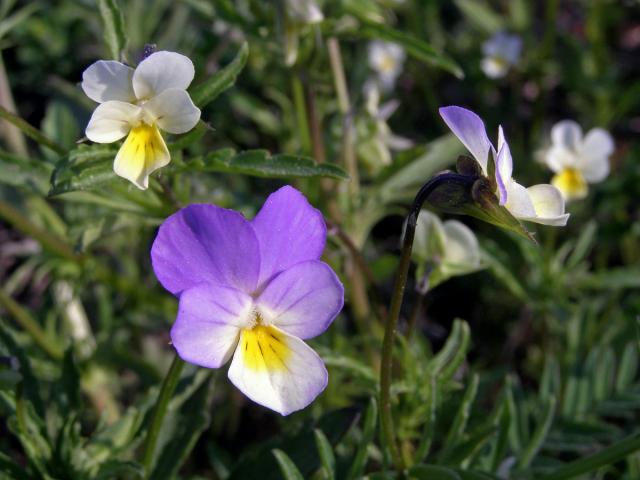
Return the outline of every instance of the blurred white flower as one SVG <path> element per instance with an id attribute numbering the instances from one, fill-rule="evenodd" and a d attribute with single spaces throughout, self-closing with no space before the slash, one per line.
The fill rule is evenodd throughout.
<path id="1" fill-rule="evenodd" d="M 310 24 L 317 23 L 323 20 L 325 18 L 316 1 L 312 0 L 286 0 L 285 5 L 287 15 L 293 20 L 299 23 Z"/>
<path id="2" fill-rule="evenodd" d="M 370 68 L 376 72 L 383 90 L 390 90 L 394 85 L 397 78 L 402 71 L 406 55 L 404 49 L 398 44 L 376 40 L 370 43 L 368 49 L 368 60 Z"/>
<path id="3" fill-rule="evenodd" d="M 511 67 L 517 63 L 521 55 L 522 47 L 522 39 L 517 35 L 508 34 L 503 32 L 499 32 L 483 43 L 482 48 L 484 56 L 481 62 L 481 68 L 486 75 L 491 78 L 500 78 L 505 76 Z"/>
<path id="4" fill-rule="evenodd" d="M 556 174 L 553 178 L 551 183 L 559 189 L 566 200 L 582 199 L 587 195 L 589 183 L 597 183 L 602 181 L 609 175 L 609 156 L 614 152 L 614 143 L 610 134 L 602 128 L 593 128 L 584 137 L 581 126 L 572 120 L 563 120 L 554 125 L 551 131 L 552 146 L 545 153 L 544 160 L 548 167 Z"/>
<path id="5" fill-rule="evenodd" d="M 174 52 L 159 51 L 145 58 L 135 69 L 116 61 L 97 61 L 83 72 L 82 88 L 87 96 L 100 104 L 95 110 L 86 128 L 86 136 L 92 141 L 98 143 L 111 143 L 127 137 L 115 157 L 114 170 L 116 174 L 129 180 L 142 190 L 148 188 L 148 177 L 154 171 L 170 163 L 170 154 L 159 129 L 174 134 L 185 133 L 195 127 L 200 118 L 200 110 L 195 106 L 186 90 L 194 77 L 194 65 L 188 57 Z"/>
<path id="6" fill-rule="evenodd" d="M 391 151 L 400 151 L 410 149 L 414 144 L 410 139 L 396 135 L 391 130 L 386 121 L 395 113 L 399 105 L 398 100 L 391 100 L 380 105 L 380 91 L 378 85 L 374 82 L 370 81 L 365 84 L 364 90 L 366 99 L 366 110 L 373 122 L 373 128 L 369 128 L 369 134 L 367 139 L 362 142 L 359 147 L 359 153 L 370 165 L 375 170 L 377 166 L 386 166 L 391 164 L 392 158 Z"/>
<path id="7" fill-rule="evenodd" d="M 417 271 L 418 283 L 428 279 L 428 287 L 431 288 L 454 276 L 469 274 L 484 268 L 479 243 L 474 233 L 464 224 L 456 220 L 447 220 L 443 222 L 434 214 L 427 210 L 423 209 L 418 217 L 415 234 L 412 254 L 418 265 Z"/>
<path id="8" fill-rule="evenodd" d="M 320 22 L 325 18 L 316 1 L 312 0 L 286 0 L 285 5 L 285 19 L 284 38 L 285 64 L 289 66 L 295 64 L 298 55 L 299 39 L 299 35 L 305 26 L 315 24 Z"/>

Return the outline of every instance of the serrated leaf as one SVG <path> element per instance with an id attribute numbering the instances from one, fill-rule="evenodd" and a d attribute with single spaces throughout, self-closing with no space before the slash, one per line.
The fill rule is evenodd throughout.
<path id="1" fill-rule="evenodd" d="M 240 49 L 234 60 L 203 82 L 192 89 L 190 93 L 194 103 L 200 108 L 203 108 L 211 102 L 224 91 L 232 87 L 235 83 L 238 76 L 243 69 L 247 61 L 249 54 L 249 45 L 245 42 Z"/>
<path id="2" fill-rule="evenodd" d="M 272 155 L 267 150 L 253 150 L 242 152 L 234 156 L 230 155 L 229 149 L 215 152 L 188 164 L 187 170 L 209 171 L 249 175 L 266 178 L 293 178 L 326 177 L 345 180 L 350 177 L 338 166 L 326 163 L 316 163 L 312 158 L 295 155 L 280 154 Z"/>
<path id="3" fill-rule="evenodd" d="M 112 146 L 98 145 L 82 145 L 70 152 L 67 157 L 62 159 L 56 167 L 51 177 L 51 188 L 49 192 L 50 196 L 76 191 L 90 190 L 106 184 L 116 179 L 116 175 L 113 171 L 113 161 L 116 155 L 116 150 Z"/>
<path id="4" fill-rule="evenodd" d="M 119 61 L 122 53 L 126 46 L 126 40 L 123 15 L 116 1 L 117 0 L 98 0 L 98 7 L 103 25 L 103 33 L 104 39 L 112 59 Z"/>

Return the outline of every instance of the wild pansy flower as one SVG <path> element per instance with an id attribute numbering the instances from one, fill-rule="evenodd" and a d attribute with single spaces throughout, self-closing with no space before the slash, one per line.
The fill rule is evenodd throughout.
<path id="1" fill-rule="evenodd" d="M 526 188 L 518 183 L 512 178 L 513 168 L 513 160 L 501 126 L 499 127 L 498 136 L 497 151 L 487 136 L 484 123 L 477 115 L 469 110 L 456 106 L 440 107 L 440 113 L 445 122 L 472 155 L 481 167 L 484 175 L 488 177 L 488 162 L 490 152 L 494 160 L 495 170 L 496 195 L 500 205 L 505 207 L 517 219 L 548 225 L 561 226 L 566 225 L 569 215 L 565 213 L 565 208 L 563 196 L 557 188 L 548 184 L 541 184 Z"/>
<path id="2" fill-rule="evenodd" d="M 388 90 L 392 89 L 397 78 L 401 74 L 406 55 L 404 50 L 399 44 L 377 40 L 370 42 L 368 49 L 368 61 L 370 68 L 376 72 L 383 90 Z"/>
<path id="3" fill-rule="evenodd" d="M 407 150 L 413 146 L 413 142 L 409 139 L 394 134 L 387 123 L 388 118 L 395 113 L 399 105 L 398 100 L 390 100 L 380 106 L 380 91 L 378 86 L 374 81 L 370 81 L 365 84 L 364 90 L 366 99 L 366 109 L 368 116 L 362 129 L 364 134 L 358 137 L 363 139 L 358 146 L 358 152 L 361 157 L 368 165 L 373 172 L 384 166 L 390 165 L 392 160 L 391 150 L 398 151 Z"/>
<path id="4" fill-rule="evenodd" d="M 111 143 L 128 136 L 115 157 L 114 170 L 116 174 L 129 180 L 142 190 L 148 188 L 148 177 L 154 171 L 170 163 L 170 154 L 159 129 L 172 134 L 182 134 L 192 129 L 200 119 L 200 110 L 195 106 L 186 90 L 194 78 L 194 66 L 190 59 L 176 52 L 158 51 L 148 56 L 134 69 L 120 62 L 100 60 L 88 67 L 83 74 L 82 88 L 87 96 L 100 104 L 93 113 L 86 130 L 86 136 L 92 141 L 98 143 Z"/>
<path id="5" fill-rule="evenodd" d="M 326 227 L 322 214 L 310 205 L 302 194 L 287 185 L 269 196 L 259 213 L 250 222 L 237 212 L 212 205 L 190 205 L 167 218 L 160 228 L 151 250 L 152 263 L 157 278 L 168 291 L 180 298 L 177 318 L 171 330 L 171 339 L 180 357 L 185 361 L 209 368 L 219 368 L 232 358 L 227 377 L 250 399 L 284 415 L 306 407 L 323 391 L 329 378 L 322 360 L 303 340 L 313 338 L 326 330 L 343 307 L 343 287 L 332 269 L 320 259 L 326 240 Z"/>
<path id="6" fill-rule="evenodd" d="M 482 49 L 484 56 L 481 62 L 481 68 L 486 75 L 491 78 L 500 78 L 505 76 L 511 67 L 518 63 L 522 49 L 522 39 L 517 35 L 508 34 L 504 32 L 499 32 L 494 35 L 482 45 Z"/>
<path id="7" fill-rule="evenodd" d="M 614 152 L 614 143 L 610 134 L 602 128 L 593 128 L 584 137 L 581 126 L 572 120 L 565 120 L 555 124 L 551 131 L 552 147 L 546 151 L 544 159 L 549 168 L 556 173 L 551 183 L 559 189 L 567 200 L 581 199 L 587 195 L 588 189 L 587 184 L 601 182 L 609 175 L 609 156 Z"/>
<path id="8" fill-rule="evenodd" d="M 442 222 L 438 216 L 427 210 L 423 209 L 417 219 L 412 255 L 417 263 L 416 273 L 419 285 L 424 283 L 424 289 L 432 288 L 450 278 L 475 272 L 483 268 L 479 243 L 473 231 L 457 220 L 447 220 Z"/>

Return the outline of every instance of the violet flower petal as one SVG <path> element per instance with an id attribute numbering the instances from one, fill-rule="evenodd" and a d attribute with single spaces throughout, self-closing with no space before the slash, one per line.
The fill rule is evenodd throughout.
<path id="1" fill-rule="evenodd" d="M 339 279 L 328 265 L 320 261 L 311 261 L 298 264 L 280 273 L 271 280 L 256 302 L 259 311 L 264 311 L 270 322 L 280 329 L 291 335 L 304 339 L 313 338 L 326 330 L 343 307 L 344 297 L 344 289 Z"/>
<path id="2" fill-rule="evenodd" d="M 300 262 L 319 259 L 325 246 L 326 238 L 326 225 L 320 211 L 311 206 L 303 194 L 292 187 L 286 186 L 281 188 L 269 196 L 260 211 L 251 222 L 260 245 L 260 260 L 259 289 L 264 288 L 265 282 L 278 273 Z"/>
<path id="3" fill-rule="evenodd" d="M 259 245 L 250 223 L 239 213 L 212 205 L 190 205 L 167 218 L 161 226 L 151 249 L 152 264 L 157 278 L 166 289 L 176 295 L 185 290 L 200 283 L 208 283 L 233 287 L 248 293 L 253 292 L 257 286 L 260 262 Z"/>
<path id="4" fill-rule="evenodd" d="M 180 297 L 179 307 L 176 320 L 171 330 L 171 336 L 172 342 L 180 357 L 185 361 L 208 368 L 217 368 L 225 364 L 233 353 L 237 344 L 241 329 L 251 324 L 253 303 L 250 296 L 236 289 L 208 284 L 201 284 L 183 291 Z"/>
<path id="5" fill-rule="evenodd" d="M 480 163 L 486 175 L 487 169 L 487 164 L 489 151 L 492 145 L 486 133 L 486 129 L 484 124 L 480 117 L 472 111 L 456 106 L 447 106 L 439 109 L 440 115 L 451 130 L 465 146 L 473 156 Z"/>

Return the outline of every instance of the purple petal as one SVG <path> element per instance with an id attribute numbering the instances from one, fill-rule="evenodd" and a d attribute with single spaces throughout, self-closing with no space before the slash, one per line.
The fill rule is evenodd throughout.
<path id="1" fill-rule="evenodd" d="M 491 147 L 491 143 L 487 136 L 485 126 L 483 122 L 478 115 L 471 111 L 457 106 L 448 106 L 439 109 L 440 115 L 451 130 L 465 146 L 486 172 L 489 151 Z"/>
<path id="2" fill-rule="evenodd" d="M 177 318 L 171 330 L 171 336 L 172 342 L 180 357 L 187 362 L 210 368 L 217 368 L 225 364 L 235 350 L 242 327 L 250 325 L 253 303 L 250 296 L 236 289 L 207 284 L 201 284 L 184 291 L 181 295 Z"/>
<path id="3" fill-rule="evenodd" d="M 325 263 L 318 261 L 311 261 L 298 264 L 280 273 L 270 281 L 256 302 L 259 310 L 264 312 L 270 322 L 280 329 L 299 338 L 306 339 L 314 337 L 325 331 L 343 307 L 344 295 L 343 286 L 331 268 Z"/>
<path id="4" fill-rule="evenodd" d="M 496 169 L 495 174 L 498 187 L 500 200 L 499 203 L 502 206 L 506 204 L 507 200 L 507 190 L 506 186 L 512 176 L 513 170 L 513 162 L 509 147 L 505 139 L 502 127 L 500 125 L 499 129 L 498 150 L 498 154 L 494 157 L 496 162 Z"/>
<path id="5" fill-rule="evenodd" d="M 212 205 L 191 205 L 168 217 L 161 226 L 152 247 L 151 253 L 153 268 L 158 279 L 165 288 L 174 294 L 178 294 L 183 291 L 200 283 L 208 283 L 232 287 L 251 293 L 256 289 L 259 271 L 260 256 L 258 242 L 250 223 L 239 213 Z"/>
<path id="6" fill-rule="evenodd" d="M 276 274 L 300 262 L 319 259 L 325 246 L 326 238 L 326 225 L 320 211 L 311 206 L 303 195 L 293 187 L 285 186 L 269 196 L 260 211 L 251 223 L 254 229 L 260 245 L 260 271 L 258 284 L 259 288 L 263 288 L 266 282 Z"/>

